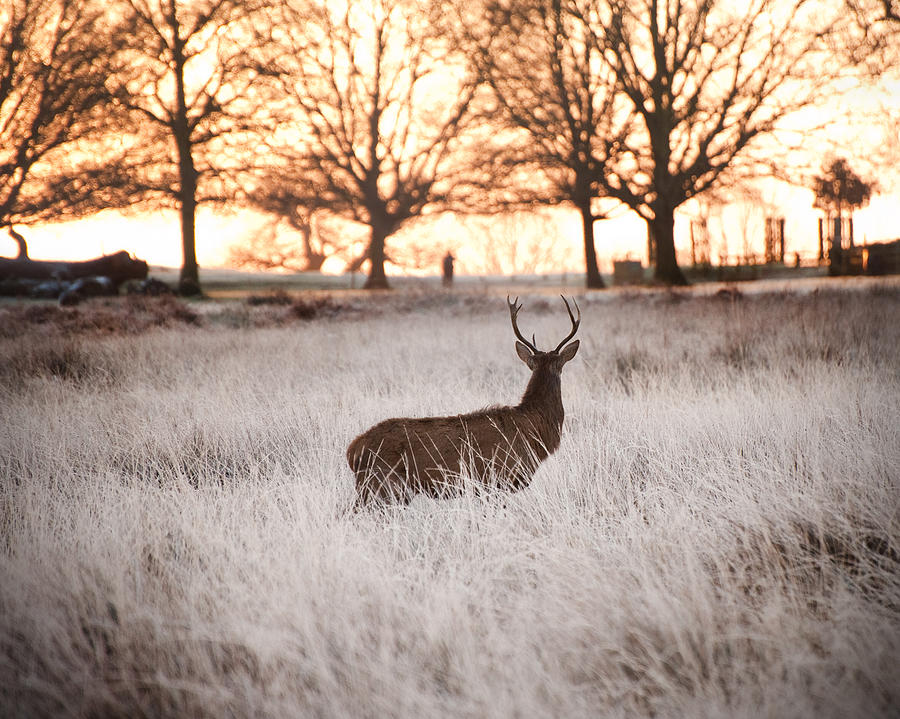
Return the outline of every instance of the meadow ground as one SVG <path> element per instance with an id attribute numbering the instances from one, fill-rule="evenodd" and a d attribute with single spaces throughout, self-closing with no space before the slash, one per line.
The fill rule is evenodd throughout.
<path id="1" fill-rule="evenodd" d="M 408 507 L 348 514 L 354 487 L 343 453 L 352 436 L 386 416 L 454 413 L 518 400 L 529 374 L 516 356 L 503 294 L 401 292 L 384 296 L 320 295 L 184 305 L 172 299 L 118 299 L 69 308 L 11 303 L 0 308 L 0 715 L 7 717 L 163 716 L 392 717 L 890 717 L 900 710 L 900 284 L 884 280 L 753 292 L 605 292 L 582 296 L 581 351 L 562 373 L 566 418 L 561 447 L 521 494 L 467 495 L 449 502 L 418 498 Z M 544 345 L 556 343 L 568 324 L 558 297 L 524 295 L 520 326 Z"/>

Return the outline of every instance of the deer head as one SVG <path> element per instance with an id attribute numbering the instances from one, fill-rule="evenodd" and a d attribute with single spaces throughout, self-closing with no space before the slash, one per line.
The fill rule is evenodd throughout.
<path id="1" fill-rule="evenodd" d="M 517 325 L 517 317 L 522 305 L 518 304 L 518 297 L 512 302 L 507 295 L 507 301 L 514 333 L 518 341 L 515 345 L 518 356 L 533 372 L 544 372 L 554 375 L 558 378 L 564 364 L 572 359 L 576 354 L 580 344 L 579 339 L 567 344 L 577 332 L 581 319 L 580 309 L 573 298 L 578 315 L 576 319 L 566 298 L 561 296 L 565 304 L 572 326 L 568 335 L 559 343 L 555 349 L 544 352 L 537 348 L 534 334 L 530 342 L 523 336 Z"/>

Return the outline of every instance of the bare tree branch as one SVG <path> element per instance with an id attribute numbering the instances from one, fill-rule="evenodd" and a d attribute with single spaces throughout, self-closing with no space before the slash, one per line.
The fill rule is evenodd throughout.
<path id="1" fill-rule="evenodd" d="M 578 5 L 567 0 L 486 0 L 482 13 L 474 14 L 464 5 L 459 11 L 463 23 L 465 42 L 472 48 L 471 55 L 479 71 L 492 90 L 499 108 L 497 121 L 516 141 L 508 143 L 502 155 L 510 180 L 525 172 L 533 175 L 527 189 L 517 188 L 524 202 L 566 203 L 576 207 L 582 218 L 587 287 L 602 287 L 594 243 L 594 223 L 619 202 L 600 204 L 607 195 L 597 178 L 603 174 L 609 155 L 613 111 L 616 91 L 615 77 L 602 65 L 587 12 L 577 12 Z"/>
<path id="2" fill-rule="evenodd" d="M 128 28 L 118 20 L 106 17 L 104 4 L 91 0 L 11 0 L 0 15 L 0 226 L 54 219 L 66 214 L 79 199 L 77 195 L 48 193 L 47 180 L 72 183 L 82 172 L 99 170 L 103 160 L 83 153 L 84 144 L 101 136 L 112 112 L 112 96 L 105 83 L 108 77 L 121 69 L 121 54 L 115 50 Z"/>
<path id="3" fill-rule="evenodd" d="M 759 139 L 774 132 L 787 116 L 814 103 L 816 88 L 839 70 L 826 62 L 825 37 L 833 30 L 837 16 L 809 0 L 753 0 L 740 6 L 716 0 L 608 0 L 606 12 L 589 16 L 596 24 L 595 37 L 607 67 L 613 72 L 626 107 L 618 105 L 613 114 L 617 121 L 608 152 L 615 161 L 597 178 L 606 193 L 622 201 L 647 220 L 655 243 L 657 280 L 678 284 L 685 281 L 675 258 L 673 226 L 675 209 L 687 200 L 716 186 L 725 171 L 746 157 Z"/>
<path id="4" fill-rule="evenodd" d="M 198 203 L 225 202 L 235 197 L 235 178 L 254 160 L 235 146 L 260 127 L 263 116 L 253 88 L 258 74 L 247 59 L 247 45 L 254 37 L 253 20 L 263 15 L 267 0 L 119 0 L 121 11 L 136 28 L 128 47 L 131 69 L 110 79 L 122 108 L 132 116 L 129 134 L 132 139 L 127 153 L 120 154 L 106 178 L 116 185 L 104 194 L 107 201 L 114 200 L 121 206 L 176 206 L 180 213 L 183 256 L 181 277 L 185 288 L 199 290 L 195 240 L 195 214 Z"/>
<path id="5" fill-rule="evenodd" d="M 311 202 L 333 214 L 368 225 L 370 236 L 367 254 L 371 269 L 366 287 L 385 287 L 386 240 L 407 223 L 427 212 L 445 210 L 463 203 L 474 188 L 484 183 L 483 172 L 471 162 L 473 155 L 460 152 L 476 118 L 473 108 L 479 82 L 468 72 L 462 56 L 438 30 L 443 12 L 441 2 L 351 2 L 341 7 L 283 0 L 269 24 L 272 35 L 266 39 L 267 50 L 257 60 L 260 72 L 273 80 L 273 103 L 278 107 L 280 135 L 270 143 L 280 165 L 293 176 L 297 204 Z"/>

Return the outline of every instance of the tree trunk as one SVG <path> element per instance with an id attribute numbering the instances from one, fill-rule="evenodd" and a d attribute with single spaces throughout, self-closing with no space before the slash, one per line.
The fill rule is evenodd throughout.
<path id="1" fill-rule="evenodd" d="M 181 269 L 179 287 L 182 294 L 200 294 L 199 271 L 196 255 L 195 222 L 196 212 L 196 180 L 194 176 L 193 163 L 189 167 L 181 170 L 182 178 L 182 183 L 180 215 L 183 253 L 183 264 Z"/>
<path id="2" fill-rule="evenodd" d="M 656 250 L 656 264 L 654 277 L 657 281 L 670 286 L 688 286 L 688 282 L 677 263 L 674 242 L 674 211 L 670 209 L 658 210 L 654 219 L 648 223 L 654 242 Z"/>
<path id="3" fill-rule="evenodd" d="M 305 262 L 302 272 L 320 272 L 326 258 L 327 257 L 323 254 L 311 252 L 305 256 Z"/>
<path id="4" fill-rule="evenodd" d="M 823 262 L 825 257 L 824 252 L 824 232 L 825 220 L 822 218 L 818 218 L 818 259 L 819 263 Z"/>
<path id="5" fill-rule="evenodd" d="M 385 241 L 388 233 L 377 223 L 373 222 L 371 226 L 371 237 L 368 252 L 368 257 L 370 261 L 370 270 L 369 275 L 362 289 L 390 289 L 385 272 L 384 266 L 385 258 Z"/>
<path id="6" fill-rule="evenodd" d="M 317 252 L 313 247 L 312 237 L 314 232 L 312 214 L 306 217 L 302 216 L 295 208 L 290 220 L 290 224 L 301 233 L 304 250 L 304 272 L 319 272 L 327 256 L 323 253 Z"/>
<path id="7" fill-rule="evenodd" d="M 583 236 L 585 252 L 586 274 L 586 287 L 589 289 L 600 289 L 605 288 L 605 284 L 599 271 L 597 262 L 597 258 L 594 239 L 594 218 L 591 211 L 590 202 L 589 198 L 586 203 L 582 203 L 579 209 L 582 218 L 583 228 Z"/>
<path id="8" fill-rule="evenodd" d="M 171 22 L 176 34 L 173 52 L 177 110 L 172 122 L 172 127 L 178 155 L 179 179 L 179 197 L 183 258 L 183 262 L 180 275 L 179 292 L 186 295 L 201 295 L 198 266 L 196 255 L 195 224 L 197 200 L 197 174 L 192 155 L 191 131 L 188 120 L 185 91 L 185 68 L 186 62 L 183 43 L 178 36 L 177 22 L 173 5 Z"/>

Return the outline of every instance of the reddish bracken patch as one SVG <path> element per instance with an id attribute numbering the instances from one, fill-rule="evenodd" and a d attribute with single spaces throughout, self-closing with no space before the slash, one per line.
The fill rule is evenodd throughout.
<path id="1" fill-rule="evenodd" d="M 143 332 L 151 328 L 182 325 L 200 325 L 201 318 L 188 304 L 172 296 L 147 297 L 143 296 L 126 296 L 95 301 L 76 307 L 61 307 L 55 304 L 24 302 L 0 307 L 0 337 L 12 338 L 34 333 L 67 335 L 88 333 L 111 334 L 134 334 Z"/>

